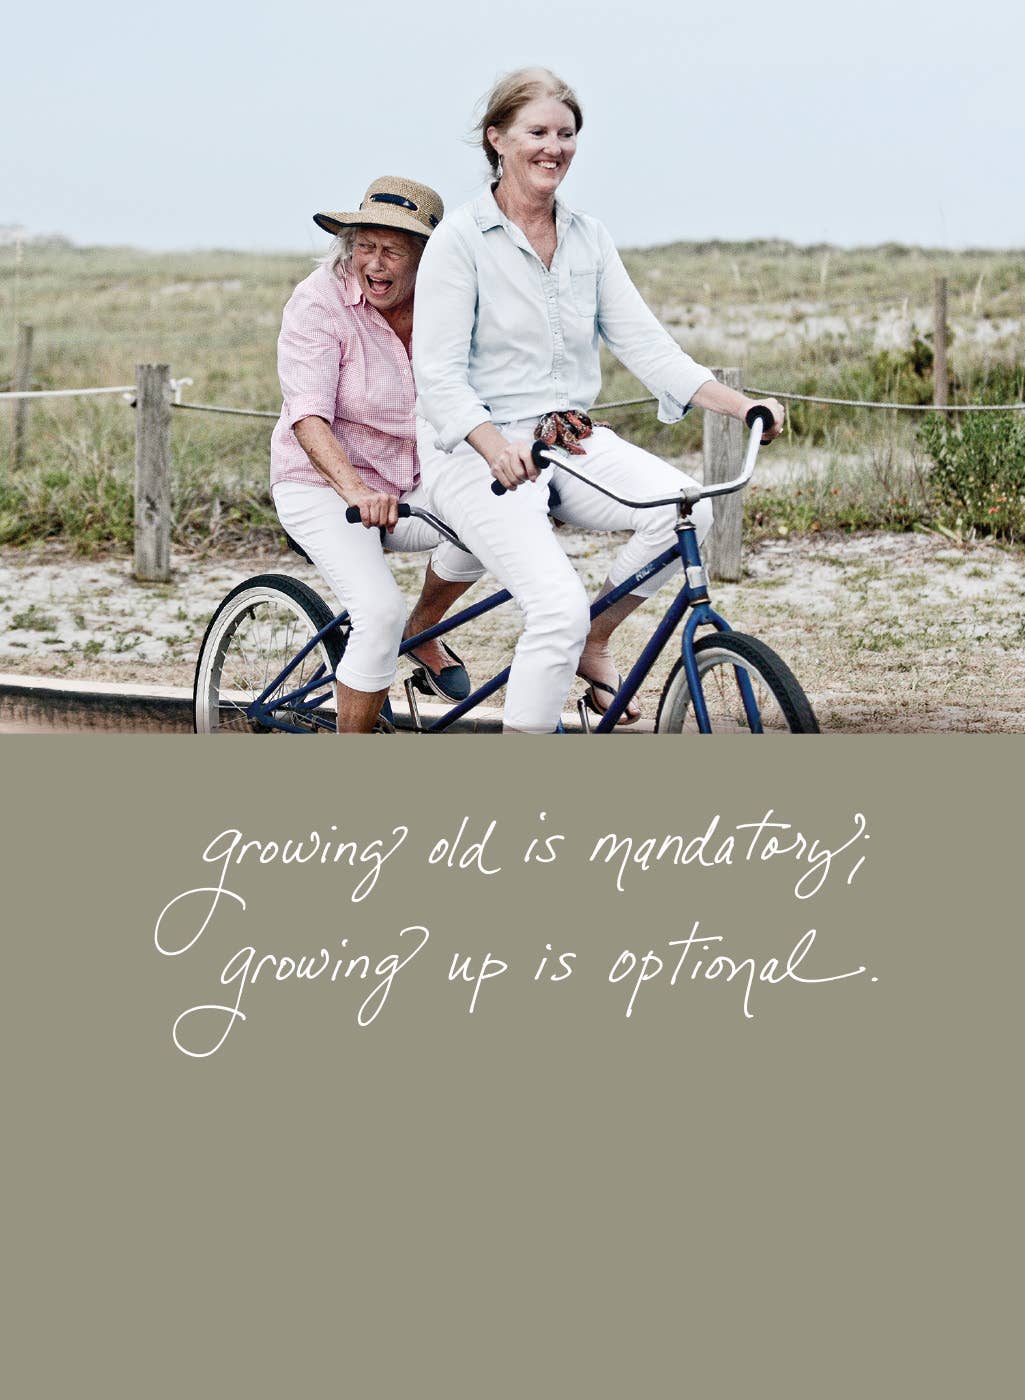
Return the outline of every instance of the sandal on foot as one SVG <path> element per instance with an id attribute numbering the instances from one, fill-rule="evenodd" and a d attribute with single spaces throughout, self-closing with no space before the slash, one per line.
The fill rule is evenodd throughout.
<path id="1" fill-rule="evenodd" d="M 471 688 L 468 674 L 461 660 L 451 648 L 442 642 L 442 649 L 454 664 L 444 666 L 436 673 L 412 650 L 409 654 L 418 664 L 430 689 L 442 699 L 452 703 L 460 702 L 469 696 Z"/>
<path id="2" fill-rule="evenodd" d="M 618 676 L 616 687 L 612 686 L 584 675 L 580 677 L 586 682 L 588 687 L 584 695 L 584 701 L 592 712 L 600 716 L 605 714 L 615 696 L 623 683 L 622 675 Z M 641 711 L 635 699 L 631 700 L 617 722 L 617 726 L 635 723 L 641 718 Z M 603 706 L 598 703 L 597 694 L 600 690 L 610 698 Z"/>

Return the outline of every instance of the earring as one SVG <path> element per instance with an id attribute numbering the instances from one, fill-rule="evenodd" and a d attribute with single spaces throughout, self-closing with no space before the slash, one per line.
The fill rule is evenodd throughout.
<path id="1" fill-rule="evenodd" d="M 499 153 L 497 160 L 497 178 L 500 182 L 503 176 L 503 163 L 501 155 Z"/>

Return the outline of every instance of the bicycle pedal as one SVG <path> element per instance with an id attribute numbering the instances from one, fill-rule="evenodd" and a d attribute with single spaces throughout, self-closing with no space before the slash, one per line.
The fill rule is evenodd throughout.
<path id="1" fill-rule="evenodd" d="M 422 732 L 422 725 L 415 693 L 417 687 L 417 671 L 404 681 L 404 686 L 412 727 L 416 733 Z M 431 693 L 428 687 L 425 693 Z"/>
<path id="2" fill-rule="evenodd" d="M 408 693 L 409 686 L 413 686 L 422 694 L 429 697 L 434 696 L 435 692 L 430 684 L 424 666 L 417 666 L 412 672 L 410 676 L 404 683 Z"/>

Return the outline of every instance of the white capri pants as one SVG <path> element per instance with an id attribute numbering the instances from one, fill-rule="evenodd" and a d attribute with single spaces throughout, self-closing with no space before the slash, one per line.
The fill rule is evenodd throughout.
<path id="1" fill-rule="evenodd" d="M 430 564 L 440 578 L 449 582 L 471 582 L 481 577 L 485 570 L 474 557 L 460 550 L 425 522 L 415 517 L 400 519 L 394 531 L 381 540 L 380 529 L 348 524 L 345 518 L 346 503 L 331 487 L 285 481 L 276 483 L 272 491 L 275 507 L 284 529 L 303 548 L 350 616 L 352 630 L 335 679 L 356 691 L 374 693 L 389 688 L 396 674 L 398 652 L 409 609 L 384 557 L 384 551 L 417 552 L 434 549 Z M 421 484 L 400 497 L 401 501 L 427 510 L 427 500 Z"/>
<path id="2" fill-rule="evenodd" d="M 465 441 L 447 455 L 436 446 L 434 431 L 426 421 L 418 418 L 417 433 L 422 482 L 434 513 L 444 519 L 519 603 L 525 626 L 516 648 L 506 695 L 504 723 L 517 730 L 541 734 L 555 731 L 590 627 L 589 603 L 582 583 L 559 544 L 548 516 L 548 480 L 554 483 L 562 501 L 553 514 L 570 525 L 597 530 L 634 532 L 614 560 L 607 577 L 615 587 L 675 542 L 676 507 L 636 510 L 621 505 L 553 466 L 538 479 L 500 497 L 491 493 L 492 476 L 485 460 Z M 597 427 L 582 445 L 581 468 L 613 491 L 638 499 L 665 496 L 697 483 L 657 457 L 618 437 L 611 429 Z M 536 418 L 496 425 L 509 441 L 532 441 Z M 638 596 L 649 597 L 681 567 L 679 560 L 637 587 Z M 712 525 L 712 503 L 703 500 L 692 511 L 699 542 Z"/>

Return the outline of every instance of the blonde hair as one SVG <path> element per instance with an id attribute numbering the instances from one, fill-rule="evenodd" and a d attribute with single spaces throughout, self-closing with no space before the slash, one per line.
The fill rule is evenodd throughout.
<path id="1" fill-rule="evenodd" d="M 482 148 L 494 175 L 498 176 L 498 156 L 487 136 L 488 127 L 494 127 L 501 131 L 506 129 L 525 105 L 538 98 L 551 97 L 567 106 L 573 114 L 577 132 L 582 128 L 583 118 L 579 101 L 571 86 L 546 67 L 525 67 L 508 73 L 499 79 L 485 100 L 485 110 L 473 130 L 479 137 Z"/>
<path id="2" fill-rule="evenodd" d="M 347 226 L 335 235 L 325 255 L 316 259 L 316 263 L 327 267 L 337 275 L 350 261 L 355 242 L 356 226 Z"/>

